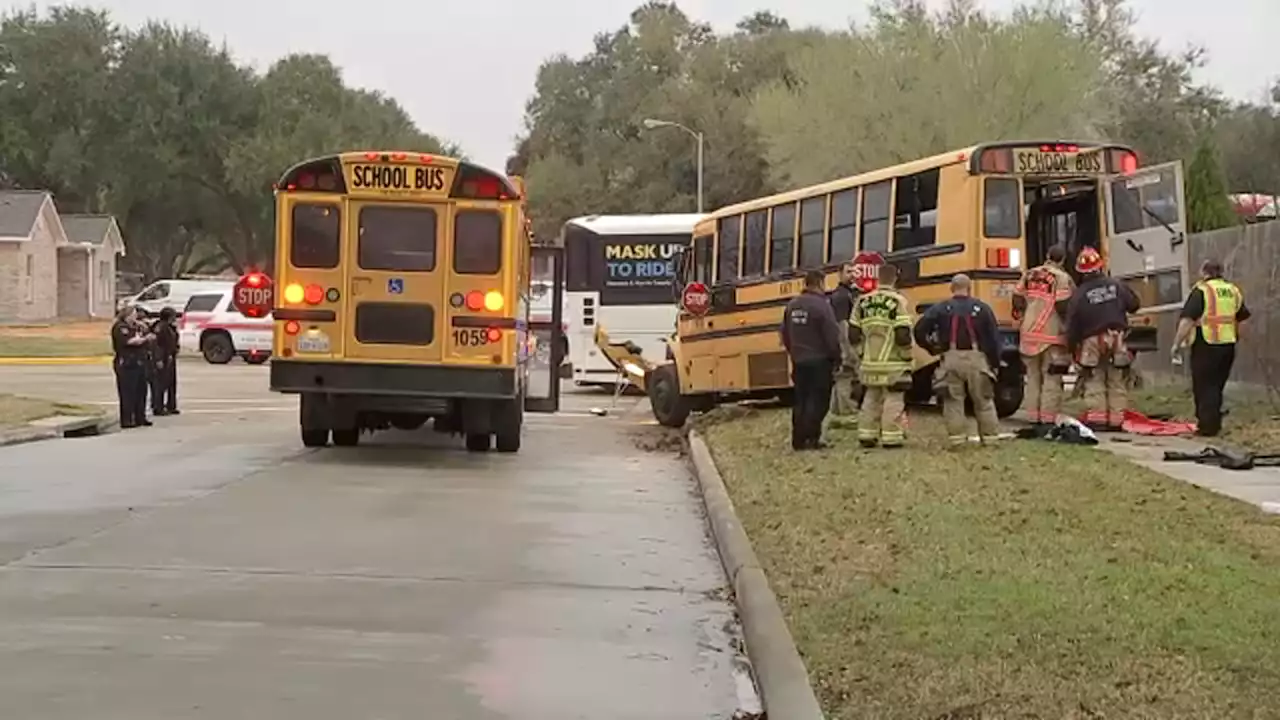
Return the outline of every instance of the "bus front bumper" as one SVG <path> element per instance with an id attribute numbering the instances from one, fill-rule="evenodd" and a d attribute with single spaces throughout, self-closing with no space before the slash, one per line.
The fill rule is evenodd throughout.
<path id="1" fill-rule="evenodd" d="M 376 363 L 299 361 L 274 358 L 270 367 L 270 387 L 272 391 L 291 394 L 312 393 L 447 398 L 477 398 L 510 399 L 517 395 L 516 370 L 512 368 L 463 367 L 442 365 L 418 366 Z"/>

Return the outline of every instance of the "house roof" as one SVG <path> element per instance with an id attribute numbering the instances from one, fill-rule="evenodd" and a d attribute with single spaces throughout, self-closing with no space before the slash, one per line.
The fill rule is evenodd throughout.
<path id="1" fill-rule="evenodd" d="M 30 236 L 44 202 L 50 197 L 49 192 L 36 190 L 0 191 L 0 238 L 25 238 Z"/>
<path id="2" fill-rule="evenodd" d="M 65 214 L 60 217 L 68 242 L 90 244 L 99 246 L 104 243 L 114 218 L 109 215 Z"/>

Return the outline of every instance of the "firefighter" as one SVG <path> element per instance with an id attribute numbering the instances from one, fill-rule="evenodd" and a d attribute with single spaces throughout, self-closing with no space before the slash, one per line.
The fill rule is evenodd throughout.
<path id="1" fill-rule="evenodd" d="M 880 268 L 879 286 L 875 291 L 861 296 L 855 304 L 849 321 L 853 343 L 860 346 L 860 381 L 865 390 L 858 427 L 858 440 L 863 447 L 899 448 L 903 445 L 905 437 L 905 391 L 911 387 L 912 354 L 912 319 L 909 302 L 895 288 L 898 272 L 895 266 L 886 264 Z"/>
<path id="2" fill-rule="evenodd" d="M 830 403 L 831 425 L 835 427 L 846 427 L 857 412 L 857 407 L 854 401 L 854 385 L 857 378 L 857 353 L 849 339 L 848 322 L 854 305 L 860 293 L 854 284 L 854 266 L 851 262 L 845 264 L 842 269 L 840 282 L 830 295 L 831 306 L 841 329 L 839 337 L 841 345 L 841 360 L 836 371 L 835 380 Z"/>
<path id="3" fill-rule="evenodd" d="M 964 409 L 966 397 L 972 400 L 981 441 L 986 444 L 995 441 L 1000 433 L 994 401 L 996 374 L 1000 365 L 1000 341 L 997 321 L 993 310 L 985 303 L 971 296 L 971 280 L 967 275 L 957 274 L 951 281 L 951 299 L 931 306 L 915 326 L 914 337 L 917 344 L 942 357 L 940 368 L 946 391 L 943 409 L 949 444 L 953 447 L 965 446 L 968 436 Z"/>
<path id="4" fill-rule="evenodd" d="M 1197 420 L 1197 435 L 1212 437 L 1221 433 L 1223 392 L 1236 357 L 1236 344 L 1240 334 L 1240 324 L 1249 319 L 1251 313 L 1244 303 L 1242 292 L 1236 285 L 1224 279 L 1222 265 L 1214 260 L 1206 260 L 1201 267 L 1201 279 L 1191 291 L 1181 311 L 1173 351 L 1178 357 L 1189 344 L 1193 395 Z"/>
<path id="5" fill-rule="evenodd" d="M 820 449 L 824 446 L 821 440 L 822 425 L 829 408 L 833 378 L 841 351 L 839 337 L 841 330 L 823 290 L 825 275 L 821 270 L 811 270 L 805 275 L 805 290 L 787 304 L 780 330 L 782 342 L 791 359 L 794 393 L 792 412 L 792 447 L 796 450 Z"/>
<path id="6" fill-rule="evenodd" d="M 1095 249 L 1086 246 L 1077 256 L 1076 268 L 1083 278 L 1069 302 L 1066 332 L 1068 347 L 1080 368 L 1077 380 L 1084 385 L 1084 396 L 1087 407 L 1085 423 L 1096 429 L 1120 430 L 1128 403 L 1128 382 L 1132 356 L 1125 343 L 1129 314 L 1138 311 L 1140 304 L 1138 298 L 1125 284 L 1110 277 L 1103 270 L 1103 260 Z"/>
<path id="7" fill-rule="evenodd" d="M 1027 272 L 1015 288 L 1012 299 L 1013 315 L 1019 323 L 1019 349 L 1025 369 L 1026 386 L 1022 410 L 1029 420 L 1035 425 L 1055 423 L 1060 411 L 1063 400 L 1063 378 L 1070 369 L 1071 361 L 1063 333 L 1068 305 L 1074 289 L 1074 281 L 1064 269 L 1066 250 L 1061 244 L 1049 248 L 1045 263 Z"/>

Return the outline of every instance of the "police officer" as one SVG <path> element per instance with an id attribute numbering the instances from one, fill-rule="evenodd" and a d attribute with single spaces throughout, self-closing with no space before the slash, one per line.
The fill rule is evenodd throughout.
<path id="1" fill-rule="evenodd" d="M 792 447 L 796 450 L 818 449 L 826 446 L 821 441 L 822 423 L 828 411 L 836 364 L 841 360 L 840 328 L 823 289 L 825 274 L 819 270 L 811 270 L 806 274 L 804 291 L 787 304 L 780 332 L 782 341 L 790 356 L 793 370 L 794 400 L 792 410 Z"/>
<path id="2" fill-rule="evenodd" d="M 854 344 L 860 346 L 860 380 L 865 389 L 858 429 L 858 440 L 863 447 L 875 447 L 877 443 L 886 448 L 902 447 L 905 439 L 905 390 L 911 386 L 912 355 L 912 320 L 907 299 L 895 290 L 898 273 L 894 265 L 883 265 L 880 269 L 879 285 L 876 290 L 860 297 L 855 304 L 849 323 Z"/>
<path id="3" fill-rule="evenodd" d="M 113 366 L 116 378 L 121 428 L 125 429 L 152 425 L 145 417 L 145 406 L 140 400 L 140 393 L 145 398 L 146 358 L 146 347 L 152 337 L 138 324 L 136 308 L 127 307 L 121 310 L 111 328 L 112 343 L 114 355 Z"/>
<path id="4" fill-rule="evenodd" d="M 964 411 L 966 397 L 972 400 L 977 421 L 979 438 L 985 443 L 994 441 L 1000 432 L 994 402 L 995 381 L 1000 363 L 1000 342 L 997 321 L 993 310 L 984 302 L 971 296 L 971 280 L 967 275 L 957 274 L 951 280 L 951 299 L 931 306 L 915 325 L 914 336 L 917 344 L 942 357 L 940 369 L 946 392 L 943 410 L 949 443 L 954 447 L 965 446 L 968 436 Z"/>
<path id="5" fill-rule="evenodd" d="M 176 405 L 176 389 L 177 383 L 176 362 L 179 346 L 178 332 L 175 326 L 176 313 L 172 308 L 166 307 L 161 310 L 159 318 L 152 327 L 152 333 L 156 338 L 151 364 L 153 369 L 151 388 L 151 403 L 153 416 L 179 415 Z"/>
<path id="6" fill-rule="evenodd" d="M 1083 383 L 1086 406 L 1085 424 L 1095 428 L 1113 430 L 1121 429 L 1128 404 L 1128 383 L 1132 357 L 1125 343 L 1129 315 L 1141 307 L 1138 298 L 1125 284 L 1110 277 L 1104 272 L 1103 261 L 1099 253 L 1091 247 L 1084 247 L 1077 256 L 1076 269 L 1083 278 L 1069 302 L 1066 334 L 1069 351 L 1073 353 L 1080 367 L 1078 382 Z"/>
<path id="7" fill-rule="evenodd" d="M 832 392 L 830 409 L 833 426 L 842 427 L 848 424 L 858 409 L 853 400 L 855 382 L 857 378 L 857 356 L 856 351 L 849 339 L 848 322 L 859 293 L 854 284 L 854 264 L 850 262 L 843 265 L 839 283 L 830 295 L 831 306 L 841 329 L 839 336 L 841 345 L 841 361 L 836 371 L 834 387 Z"/>
<path id="8" fill-rule="evenodd" d="M 1201 279 L 1191 291 L 1181 312 L 1173 349 L 1176 356 L 1190 343 L 1192 387 L 1197 419 L 1197 434 L 1213 438 L 1221 432 L 1223 392 L 1234 363 L 1241 324 L 1251 316 L 1238 286 L 1224 279 L 1222 264 L 1214 260 L 1206 260 L 1201 267 Z"/>
<path id="9" fill-rule="evenodd" d="M 1059 244 L 1049 249 L 1045 263 L 1027 272 L 1015 288 L 1012 298 L 1013 313 L 1019 324 L 1019 349 L 1026 372 L 1026 380 L 1023 410 L 1029 420 L 1036 424 L 1053 424 L 1061 411 L 1064 375 L 1069 371 L 1071 362 L 1063 333 L 1067 307 L 1074 289 L 1074 281 L 1063 267 L 1067 250 Z"/>

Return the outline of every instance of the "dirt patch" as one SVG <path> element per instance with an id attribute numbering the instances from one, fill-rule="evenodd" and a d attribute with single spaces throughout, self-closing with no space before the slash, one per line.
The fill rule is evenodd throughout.
<path id="1" fill-rule="evenodd" d="M 83 406 L 15 395 L 0 394 L 0 429 L 15 427 L 36 420 L 56 415 L 93 416 L 101 414 L 100 410 Z"/>
<path id="2" fill-rule="evenodd" d="M 1253 508 L 1133 466 L 1105 451 L 1029 440 L 948 451 L 938 416 L 912 413 L 909 448 L 896 451 L 859 449 L 853 431 L 831 431 L 829 450 L 798 454 L 790 450 L 787 411 L 759 410 L 706 424 L 705 434 L 729 487 L 734 503 L 781 603 L 829 718 L 1119 718 L 1262 717 L 1271 714 L 1280 683 L 1280 521 Z"/>
<path id="3" fill-rule="evenodd" d="M 104 355 L 110 353 L 110 321 L 93 321 L 33 326 L 0 326 L 0 357 L 72 357 Z"/>

